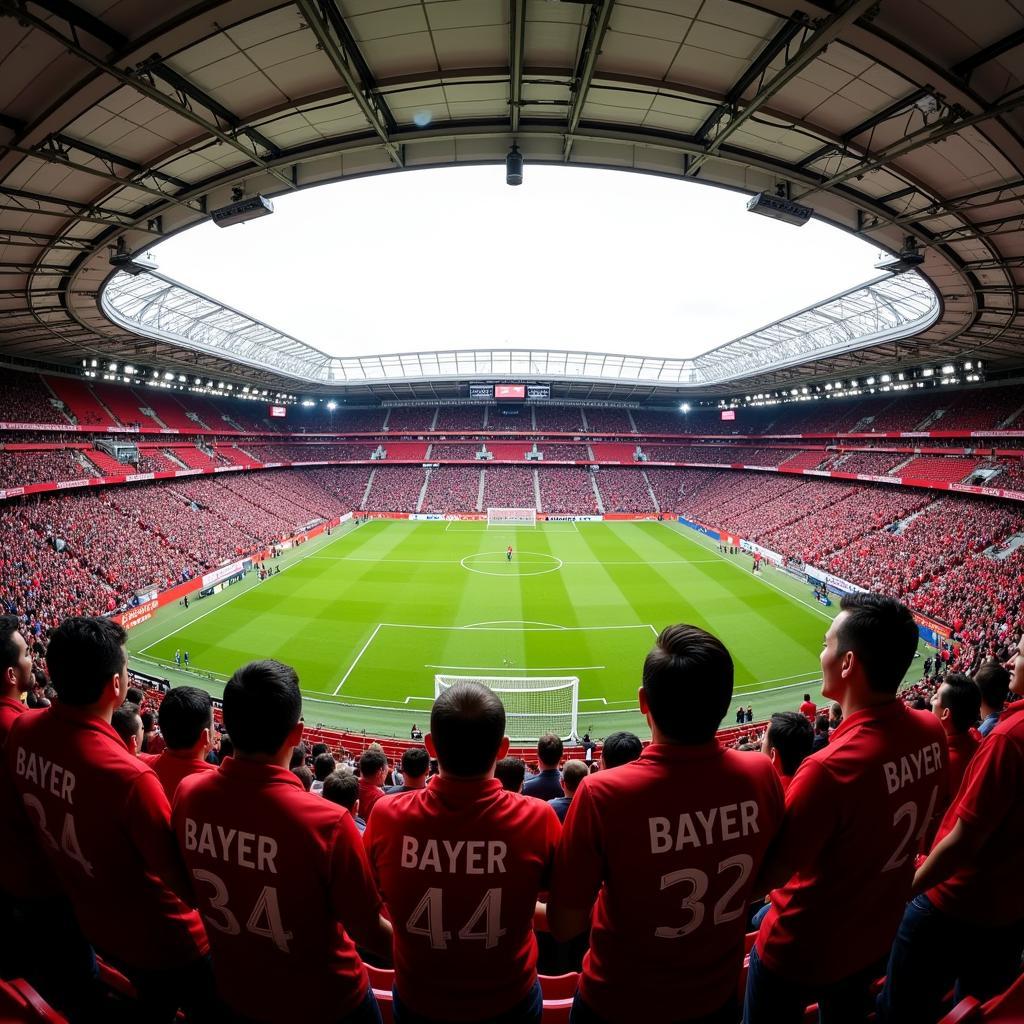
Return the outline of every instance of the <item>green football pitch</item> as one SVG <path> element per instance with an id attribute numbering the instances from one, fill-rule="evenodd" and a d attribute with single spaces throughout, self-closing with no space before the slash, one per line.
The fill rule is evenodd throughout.
<path id="1" fill-rule="evenodd" d="M 217 695 L 234 669 L 252 659 L 275 658 L 296 666 L 306 701 L 306 722 L 406 737 L 413 721 L 426 728 L 436 674 L 496 676 L 576 676 L 579 680 L 579 728 L 600 737 L 620 727 L 648 735 L 635 701 L 643 660 L 663 626 L 686 621 L 705 627 L 723 639 L 735 661 L 735 697 L 725 725 L 732 723 L 736 703 L 752 704 L 758 720 L 773 710 L 796 708 L 804 691 L 819 692 L 818 654 L 831 612 L 814 602 L 809 589 L 773 568 L 754 576 L 747 556 L 722 556 L 713 542 L 671 522 L 541 523 L 534 527 L 495 527 L 476 521 L 428 522 L 374 520 L 307 543 L 281 556 L 281 572 L 260 584 L 254 574 L 214 596 L 165 609 L 128 635 L 133 664 L 179 682 L 200 682 Z M 174 654 L 189 651 L 189 672 L 175 670 Z"/>

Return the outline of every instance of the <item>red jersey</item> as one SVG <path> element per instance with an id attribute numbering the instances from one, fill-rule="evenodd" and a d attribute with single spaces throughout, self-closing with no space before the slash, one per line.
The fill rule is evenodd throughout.
<path id="1" fill-rule="evenodd" d="M 141 759 L 153 769 L 159 779 L 169 802 L 173 803 L 175 793 L 179 783 L 185 778 L 191 775 L 217 770 L 217 766 L 203 760 L 194 758 L 187 752 L 176 752 L 166 749 L 158 755 L 142 754 Z"/>
<path id="2" fill-rule="evenodd" d="M 416 1014 L 447 1021 L 475 1020 L 503 1013 L 525 998 L 536 979 L 537 946 L 532 924 L 538 893 L 546 887 L 560 831 L 558 818 L 549 804 L 506 791 L 498 780 L 464 780 L 439 776 L 426 789 L 392 796 L 378 804 L 364 834 L 365 847 L 394 927 L 395 984 L 401 998 Z"/>
<path id="3" fill-rule="evenodd" d="M 44 712 L 20 716 L 12 728 L 7 745 L 7 767 L 27 809 L 38 845 L 46 851 L 86 937 L 101 951 L 134 968 L 168 968 L 187 964 L 206 954 L 208 945 L 199 915 L 175 894 L 188 891 L 171 827 L 169 803 L 155 774 L 129 752 L 110 724 L 82 709 L 58 703 Z"/>
<path id="4" fill-rule="evenodd" d="M 606 1020 L 676 1020 L 683 1006 L 692 1017 L 715 1012 L 734 997 L 743 959 L 747 908 L 762 859 L 782 820 L 784 801 L 778 775 L 768 758 L 725 749 L 713 741 L 693 746 L 650 744 L 637 761 L 584 779 L 575 794 L 566 817 L 552 884 L 551 901 L 575 909 L 594 907 L 589 950 L 584 959 L 580 988 L 584 1001 Z"/>
<path id="5" fill-rule="evenodd" d="M 963 921 L 989 927 L 1006 926 L 1024 919 L 1024 890 L 1016 881 L 1019 874 L 1021 851 L 1024 847 L 1024 802 L 1020 799 L 1024 788 L 1024 700 L 1007 706 L 996 726 L 979 746 L 966 771 L 957 797 L 943 818 L 936 840 L 941 841 L 954 827 L 959 817 L 967 824 L 983 822 L 995 828 L 967 865 L 927 893 L 930 900 L 943 912 Z"/>
<path id="6" fill-rule="evenodd" d="M 360 776 L 358 787 L 359 815 L 364 821 L 368 821 L 371 812 L 376 802 L 385 795 L 385 791 L 380 787 L 367 782 Z"/>
<path id="7" fill-rule="evenodd" d="M 335 1020 L 348 1014 L 365 998 L 369 982 L 346 926 L 358 935 L 377 930 L 380 902 L 354 822 L 341 807 L 305 791 L 301 781 L 287 769 L 234 757 L 227 759 L 219 771 L 194 774 L 179 783 L 172 821 L 210 937 L 215 977 L 220 994 L 235 1012 L 252 1020 L 271 1022 L 296 1019 Z"/>
<path id="8" fill-rule="evenodd" d="M 918 713 L 897 701 L 853 713 L 830 736 L 828 745 L 804 760 L 786 793 L 786 818 L 773 856 L 798 867 L 790 879 L 772 892 L 772 905 L 759 930 L 756 951 L 768 968 L 785 978 L 809 984 L 828 984 L 845 978 L 886 956 L 903 913 L 914 873 L 914 860 L 948 786 L 944 732 L 936 716 Z"/>
<path id="9" fill-rule="evenodd" d="M 955 800 L 960 788 L 967 767 L 979 746 L 982 738 L 975 728 L 971 728 L 967 732 L 955 735 L 947 735 L 949 787 L 949 796 L 951 800 Z"/>
<path id="10" fill-rule="evenodd" d="M 0 696 L 0 749 L 5 745 L 12 723 L 28 710 L 24 702 L 7 696 Z"/>
<path id="11" fill-rule="evenodd" d="M 817 708 L 816 704 L 809 700 L 801 703 L 799 710 L 813 725 L 815 721 L 817 713 Z"/>

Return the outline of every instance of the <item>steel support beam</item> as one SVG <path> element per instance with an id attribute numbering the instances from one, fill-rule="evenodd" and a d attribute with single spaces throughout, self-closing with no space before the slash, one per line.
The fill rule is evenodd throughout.
<path id="1" fill-rule="evenodd" d="M 0 197 L 7 197 L 14 200 L 14 204 L 1 204 L 0 209 L 8 212 L 31 213 L 54 217 L 67 217 L 88 223 L 92 223 L 114 227 L 129 228 L 162 237 L 162 232 L 136 226 L 134 216 L 91 204 L 44 195 L 0 185 Z M 44 209 L 45 204 L 59 208 L 54 210 Z"/>
<path id="2" fill-rule="evenodd" d="M 510 0 L 509 58 L 510 74 L 510 123 L 513 134 L 518 133 L 522 99 L 522 87 L 526 10 L 526 0 Z"/>
<path id="3" fill-rule="evenodd" d="M 965 80 L 969 79 L 972 72 L 980 67 L 1018 47 L 1024 46 L 1024 27 L 998 41 L 984 48 L 973 55 L 953 66 L 952 71 L 955 75 Z"/>
<path id="4" fill-rule="evenodd" d="M 563 160 L 568 161 L 573 146 L 575 133 L 579 126 L 605 35 L 607 31 L 614 0 L 601 0 L 592 5 L 583 42 L 574 73 L 571 89 L 571 97 L 566 136 L 563 151 Z"/>
<path id="5" fill-rule="evenodd" d="M 878 0 L 845 0 L 832 15 L 822 21 L 783 68 L 765 84 L 742 110 L 735 114 L 707 145 L 705 151 L 689 163 L 687 170 L 688 175 L 695 175 L 707 160 L 716 154 L 724 143 L 779 92 L 795 78 L 847 29 L 874 7 Z"/>
<path id="6" fill-rule="evenodd" d="M 404 166 L 404 158 L 400 148 L 390 140 L 397 127 L 394 117 L 369 77 L 369 70 L 360 54 L 344 20 L 333 0 L 296 0 L 296 4 L 326 55 L 343 81 L 371 127 L 380 139 L 393 162 L 400 167 Z"/>
<path id="7" fill-rule="evenodd" d="M 58 132 L 52 138 L 54 145 L 62 150 L 73 149 L 94 157 L 108 166 L 112 174 L 114 165 L 127 168 L 135 173 L 144 177 L 151 177 L 183 191 L 189 190 L 193 186 L 184 180 L 145 166 L 131 159 L 117 155 L 87 142 L 73 138 Z"/>
<path id="8" fill-rule="evenodd" d="M 55 41 L 72 55 L 127 87 L 131 88 L 188 121 L 241 154 L 249 161 L 276 178 L 292 190 L 296 187 L 290 176 L 276 169 L 265 159 L 239 142 L 237 134 L 231 134 L 197 113 L 184 103 L 158 89 L 146 78 L 154 73 L 143 68 L 138 73 L 126 72 L 80 45 L 75 38 L 70 38 L 51 22 L 34 15 L 14 0 L 0 0 L 0 15 L 11 16 Z"/>

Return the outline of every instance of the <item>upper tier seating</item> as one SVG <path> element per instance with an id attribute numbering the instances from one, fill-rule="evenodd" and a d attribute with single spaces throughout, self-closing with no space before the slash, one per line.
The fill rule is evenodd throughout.
<path id="1" fill-rule="evenodd" d="M 482 508 L 494 507 L 523 508 L 536 507 L 536 498 L 534 488 L 534 473 L 532 469 L 509 466 L 489 466 L 485 468 L 485 488 Z"/>
<path id="2" fill-rule="evenodd" d="M 0 380 L 0 422 L 23 423 L 67 423 L 67 418 L 55 403 L 56 399 L 38 376 L 31 374 L 12 374 Z"/>
<path id="3" fill-rule="evenodd" d="M 44 381 L 62 402 L 78 424 L 89 426 L 108 427 L 118 425 L 117 421 L 102 406 L 84 381 L 60 377 L 43 377 Z"/>
<path id="4" fill-rule="evenodd" d="M 431 470 L 428 484 L 421 510 L 425 512 L 438 513 L 457 513 L 477 510 L 481 470 L 473 466 L 443 466 Z"/>
<path id="5" fill-rule="evenodd" d="M 434 406 L 416 406 L 412 407 L 391 407 L 386 423 L 386 428 L 389 433 L 396 433 L 415 434 L 424 433 L 431 430 L 438 408 Z"/>
<path id="6" fill-rule="evenodd" d="M 533 446 L 529 443 L 508 443 L 488 441 L 486 445 L 487 450 L 492 453 L 494 459 L 500 461 L 524 461 L 527 452 L 531 451 Z"/>
<path id="7" fill-rule="evenodd" d="M 98 474 L 85 468 L 70 450 L 51 449 L 34 451 L 9 451 L 0 449 L 0 486 L 5 488 L 46 481 L 79 479 Z"/>
<path id="8" fill-rule="evenodd" d="M 586 408 L 584 413 L 589 431 L 593 433 L 609 433 L 628 434 L 634 432 L 628 411 L 623 409 L 607 408 Z"/>
<path id="9" fill-rule="evenodd" d="M 589 461 L 590 457 L 586 445 L 580 444 L 562 444 L 551 442 L 538 442 L 537 447 L 541 451 L 544 461 Z"/>
<path id="10" fill-rule="evenodd" d="M 471 431 L 483 429 L 485 413 L 490 411 L 487 406 L 477 405 L 441 406 L 433 429 L 437 431 Z"/>
<path id="11" fill-rule="evenodd" d="M 633 443 L 599 442 L 590 444 L 595 460 L 602 463 L 611 462 L 627 465 L 635 465 L 635 453 L 637 445 Z"/>
<path id="12" fill-rule="evenodd" d="M 156 388 L 146 389 L 138 389 L 134 391 L 142 408 L 151 408 L 161 422 L 168 428 L 188 433 L 202 428 L 217 429 L 223 426 L 223 421 L 217 424 L 207 423 L 196 410 L 195 415 L 200 416 L 198 423 L 187 415 L 186 396 L 171 392 L 166 392 Z"/>
<path id="13" fill-rule="evenodd" d="M 570 432 L 582 432 L 583 424 L 580 409 L 571 407 L 547 406 L 538 404 L 532 407 L 538 431 L 548 431 L 553 433 Z M 526 409 L 527 423 L 514 429 L 531 430 L 528 416 L 530 409 Z M 496 425 L 492 423 L 492 428 L 497 429 Z"/>
<path id="14" fill-rule="evenodd" d="M 425 461 L 428 446 L 428 442 L 410 442 L 388 441 L 383 443 L 389 461 L 412 461 L 421 462 Z"/>
<path id="15" fill-rule="evenodd" d="M 144 404 L 131 388 L 105 383 L 96 382 L 91 385 L 92 392 L 103 405 L 124 425 L 136 425 L 148 427 L 159 427 L 157 420 L 143 412 L 141 406 Z"/>
<path id="16" fill-rule="evenodd" d="M 541 494 L 541 508 L 544 512 L 556 514 L 569 514 L 574 513 L 597 514 L 597 504 L 591 481 L 591 474 L 589 470 L 581 467 L 551 467 L 538 472 Z"/>

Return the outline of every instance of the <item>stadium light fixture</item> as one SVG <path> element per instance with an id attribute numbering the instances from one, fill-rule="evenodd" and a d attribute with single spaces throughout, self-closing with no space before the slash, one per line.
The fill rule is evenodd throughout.
<path id="1" fill-rule="evenodd" d="M 813 209 L 795 202 L 788 198 L 786 184 L 780 183 L 776 188 L 776 193 L 761 192 L 751 198 L 746 205 L 748 211 L 798 227 L 803 226 L 815 214 Z"/>
<path id="2" fill-rule="evenodd" d="M 942 375 L 952 375 L 955 371 L 955 366 L 951 364 L 947 364 L 942 367 Z"/>
<path id="3" fill-rule="evenodd" d="M 506 157 L 506 183 L 510 186 L 520 186 L 523 182 L 523 173 L 524 163 L 523 156 L 514 142 Z"/>
<path id="4" fill-rule="evenodd" d="M 689 412 L 691 407 L 689 403 L 685 402 L 680 405 L 680 409 L 684 414 Z"/>
<path id="5" fill-rule="evenodd" d="M 337 409 L 337 403 L 333 400 L 327 402 L 327 409 L 332 412 Z"/>
<path id="6" fill-rule="evenodd" d="M 259 194 L 249 197 L 244 197 L 244 190 L 237 186 L 232 189 L 232 202 L 226 206 L 213 210 L 210 215 L 212 221 L 219 227 L 223 228 L 266 216 L 274 212 L 274 207 L 270 200 Z"/>
<path id="7" fill-rule="evenodd" d="M 922 377 L 929 378 L 933 376 L 935 372 L 933 368 L 927 367 L 922 370 Z"/>

